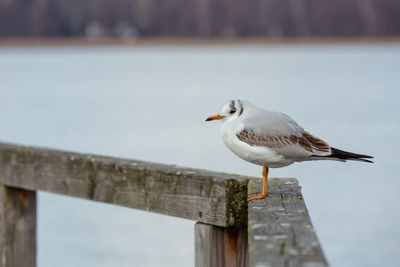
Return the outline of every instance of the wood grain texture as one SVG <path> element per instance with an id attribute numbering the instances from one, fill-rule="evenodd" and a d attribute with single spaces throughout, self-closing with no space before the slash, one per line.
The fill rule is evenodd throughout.
<path id="1" fill-rule="evenodd" d="M 248 242 L 247 233 L 247 227 L 219 227 L 196 222 L 195 227 L 195 267 L 243 267 L 247 266 L 247 247 Z"/>
<path id="2" fill-rule="evenodd" d="M 328 266 L 327 262 L 324 256 L 313 227 L 301 192 L 301 188 L 296 179 L 269 179 L 269 194 L 267 198 L 262 200 L 257 200 L 249 202 L 248 219 L 249 247 L 249 266 L 272 266 L 276 267 L 297 266 Z M 249 180 L 249 194 L 257 193 L 261 187 L 261 181 L 256 179 Z"/>
<path id="3" fill-rule="evenodd" d="M 74 153 L 0 143 L 0 184 L 31 190 L 39 190 L 76 197 L 174 216 L 220 226 L 247 226 L 247 178 L 242 176 L 180 167 L 139 161 Z"/>
<path id="4" fill-rule="evenodd" d="M 4 186 L 0 186 L 0 267 L 36 267 L 36 192 Z"/>

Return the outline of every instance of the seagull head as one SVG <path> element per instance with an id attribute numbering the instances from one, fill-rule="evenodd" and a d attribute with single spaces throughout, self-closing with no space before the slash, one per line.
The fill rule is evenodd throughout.
<path id="1" fill-rule="evenodd" d="M 220 113 L 209 117 L 205 120 L 207 121 L 218 120 L 224 120 L 240 116 L 243 112 L 243 102 L 245 101 L 240 100 L 236 99 L 238 100 L 232 100 L 226 103 L 223 107 Z"/>

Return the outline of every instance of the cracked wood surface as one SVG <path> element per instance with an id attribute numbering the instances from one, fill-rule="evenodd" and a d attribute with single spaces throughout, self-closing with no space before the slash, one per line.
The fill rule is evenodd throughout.
<path id="1" fill-rule="evenodd" d="M 269 194 L 267 198 L 262 200 L 255 200 L 250 202 L 248 209 L 249 266 L 309 266 L 318 267 L 328 266 L 315 232 L 304 201 L 301 193 L 301 189 L 296 179 L 269 179 Z M 249 195 L 256 193 L 261 189 L 261 180 L 252 178 L 249 182 Z"/>
<path id="2" fill-rule="evenodd" d="M 39 148 L 0 143 L 0 184 L 34 191 L 39 190 L 123 206 L 192 220 L 218 226 L 247 226 L 247 184 L 248 178 L 242 176 L 174 166 L 131 160 L 75 153 Z"/>

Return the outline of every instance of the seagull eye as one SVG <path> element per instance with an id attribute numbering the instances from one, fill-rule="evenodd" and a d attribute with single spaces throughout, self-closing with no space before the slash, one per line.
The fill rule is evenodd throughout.
<path id="1" fill-rule="evenodd" d="M 236 111 L 236 109 L 234 107 L 232 110 L 231 108 L 230 114 L 234 114 Z"/>

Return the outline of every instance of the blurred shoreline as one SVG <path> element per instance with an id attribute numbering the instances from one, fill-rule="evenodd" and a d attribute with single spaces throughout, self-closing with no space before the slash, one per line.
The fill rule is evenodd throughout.
<path id="1" fill-rule="evenodd" d="M 74 38 L 0 38 L 0 46 L 74 46 L 174 46 L 207 45 L 282 45 L 305 44 L 310 45 L 315 44 L 319 45 L 346 44 L 388 44 L 392 43 L 396 44 L 400 44 L 400 37 L 372 38 L 374 37 L 356 38 L 330 38 L 282 38 L 278 39 L 264 38 L 227 39 L 215 38 L 149 38 L 127 39 L 106 38 L 100 39 Z"/>

